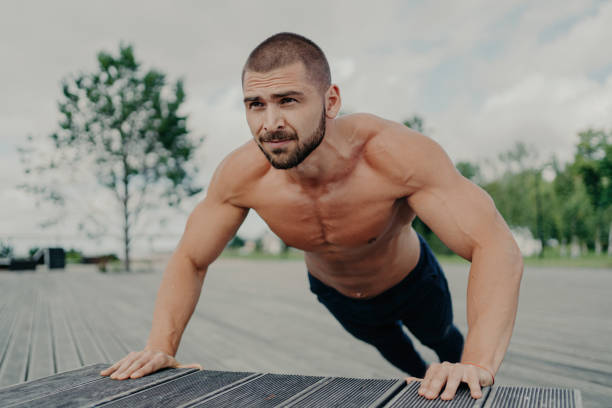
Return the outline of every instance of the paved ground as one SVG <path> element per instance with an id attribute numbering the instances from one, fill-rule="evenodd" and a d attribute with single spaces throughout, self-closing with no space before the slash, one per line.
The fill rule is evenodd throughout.
<path id="1" fill-rule="evenodd" d="M 376 350 L 347 334 L 308 290 L 304 265 L 299 262 L 245 261 L 223 259 L 214 264 L 207 275 L 199 305 L 185 334 L 178 357 L 180 361 L 201 363 L 208 369 L 379 378 L 402 378 L 404 374 L 386 362 Z M 157 272 L 132 274 L 100 274 L 89 268 L 77 267 L 61 272 L 39 271 L 35 273 L 0 272 L 0 387 L 99 362 L 111 362 L 144 345 L 150 326 L 153 303 L 161 275 Z M 524 275 L 517 326 L 505 361 L 497 377 L 497 383 L 508 385 L 566 386 L 581 389 L 586 407 L 610 407 L 612 393 L 612 270 L 596 270 L 528 268 Z M 452 291 L 457 325 L 466 333 L 465 297 L 468 269 L 467 265 L 444 265 Z M 426 358 L 434 359 L 433 352 L 419 346 Z"/>

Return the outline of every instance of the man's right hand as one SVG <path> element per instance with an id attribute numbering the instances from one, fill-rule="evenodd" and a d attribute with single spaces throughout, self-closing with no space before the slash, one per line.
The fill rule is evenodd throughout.
<path id="1" fill-rule="evenodd" d="M 155 372 L 163 368 L 171 367 L 174 368 L 196 368 L 202 371 L 202 366 L 198 364 L 194 364 L 182 365 L 173 357 L 161 351 L 149 350 L 146 349 L 138 352 L 132 352 L 110 367 L 100 372 L 101 376 L 110 376 L 111 379 L 123 380 L 128 378 L 135 379 Z"/>

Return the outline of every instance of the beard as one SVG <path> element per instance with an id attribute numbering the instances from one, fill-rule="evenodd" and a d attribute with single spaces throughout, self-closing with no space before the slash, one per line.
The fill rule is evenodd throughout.
<path id="1" fill-rule="evenodd" d="M 274 168 L 279 169 L 290 169 L 300 164 L 311 153 L 319 146 L 325 134 L 326 125 L 325 108 L 322 115 L 316 130 L 312 134 L 304 143 L 300 143 L 299 137 L 296 132 L 292 132 L 281 130 L 273 132 L 268 132 L 262 137 L 257 145 Z M 272 141 L 281 141 L 284 140 L 295 140 L 298 146 L 290 153 L 286 147 L 275 148 L 268 152 L 262 147 L 262 143 Z"/>

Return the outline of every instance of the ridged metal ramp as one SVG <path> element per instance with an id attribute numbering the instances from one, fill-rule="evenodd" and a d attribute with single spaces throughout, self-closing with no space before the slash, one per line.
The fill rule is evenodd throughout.
<path id="1" fill-rule="evenodd" d="M 462 386 L 452 401 L 426 400 L 417 394 L 419 383 L 406 384 L 403 379 L 368 379 L 308 376 L 288 374 L 273 374 L 184 369 L 168 369 L 139 379 L 119 381 L 100 376 L 98 372 L 109 365 L 98 364 L 36 380 L 6 387 L 0 389 L 0 407 L 144 407 L 276 407 L 280 408 L 339 407 L 397 408 L 401 407 L 430 408 L 444 407 L 463 408 L 582 408 L 581 393 L 574 389 L 501 386 L 483 389 L 483 398 L 473 400 L 467 387 Z"/>

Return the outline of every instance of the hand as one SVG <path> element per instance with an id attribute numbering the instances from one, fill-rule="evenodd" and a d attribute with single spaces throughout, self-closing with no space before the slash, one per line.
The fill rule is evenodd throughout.
<path id="1" fill-rule="evenodd" d="M 164 368 L 170 367 L 177 368 L 196 368 L 202 370 L 202 365 L 196 364 L 182 365 L 173 357 L 161 351 L 149 350 L 146 349 L 138 352 L 132 352 L 110 367 L 100 372 L 102 376 L 110 376 L 111 379 L 123 380 L 128 378 L 135 379 L 152 373 Z"/>
<path id="2" fill-rule="evenodd" d="M 418 394 L 428 399 L 435 399 L 440 395 L 441 400 L 450 400 L 454 398 L 457 388 L 461 382 L 467 383 L 470 389 L 471 395 L 474 399 L 478 399 L 482 397 L 481 386 L 491 386 L 493 382 L 492 374 L 483 369 L 473 365 L 467 364 L 443 362 L 442 364 L 434 363 L 430 365 L 425 375 L 425 378 L 421 380 L 414 377 L 410 377 L 405 380 L 409 383 L 416 380 L 421 381 L 421 385 L 418 391 Z M 445 384 L 446 386 L 444 392 L 440 393 Z"/>

